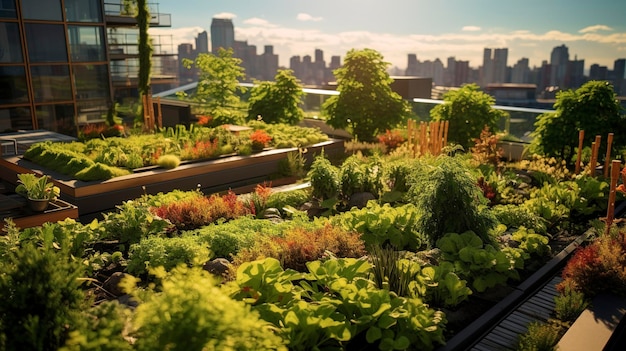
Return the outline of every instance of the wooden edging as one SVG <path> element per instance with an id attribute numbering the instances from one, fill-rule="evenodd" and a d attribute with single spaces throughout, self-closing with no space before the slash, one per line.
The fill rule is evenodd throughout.
<path id="1" fill-rule="evenodd" d="M 562 267 L 571 255 L 588 237 L 590 231 L 588 231 L 579 236 L 565 248 L 533 274 L 516 287 L 513 292 L 508 295 L 449 340 L 447 340 L 445 345 L 437 349 L 437 351 L 456 351 L 465 350 L 475 343 L 496 324 L 506 316 L 511 311 L 533 293 Z"/>

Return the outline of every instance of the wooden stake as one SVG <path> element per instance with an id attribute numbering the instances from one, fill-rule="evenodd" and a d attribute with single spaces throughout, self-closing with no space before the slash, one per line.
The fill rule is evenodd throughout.
<path id="1" fill-rule="evenodd" d="M 583 144 L 584 136 L 584 130 L 580 130 L 579 133 L 579 140 L 577 158 L 575 169 L 575 174 L 579 174 L 581 169 L 581 160 Z"/>
<path id="2" fill-rule="evenodd" d="M 443 145 L 446 146 L 447 146 L 448 131 L 449 127 L 449 121 L 447 120 L 445 120 L 444 124 L 444 128 Z"/>
<path id="3" fill-rule="evenodd" d="M 609 133 L 607 139 L 607 148 L 605 157 L 604 170 L 604 177 L 607 178 L 609 174 L 609 162 L 611 154 L 611 150 L 614 133 Z"/>
<path id="4" fill-rule="evenodd" d="M 605 234 L 608 235 L 613 221 L 615 204 L 616 190 L 617 182 L 620 176 L 621 161 L 617 160 L 613 160 L 611 167 L 611 177 L 609 197 L 608 204 L 606 221 L 605 223 L 606 225 Z"/>

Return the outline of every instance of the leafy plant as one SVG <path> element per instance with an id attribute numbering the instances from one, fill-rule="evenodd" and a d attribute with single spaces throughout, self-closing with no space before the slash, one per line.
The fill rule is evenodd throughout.
<path id="1" fill-rule="evenodd" d="M 304 112 L 300 106 L 302 102 L 303 93 L 301 83 L 291 70 L 279 69 L 274 78 L 273 82 L 259 82 L 251 89 L 249 101 L 248 120 L 255 120 L 260 117 L 265 123 L 285 123 L 294 125 L 301 121 L 304 116 Z"/>
<path id="2" fill-rule="evenodd" d="M 387 129 L 384 134 L 380 134 L 377 138 L 380 143 L 384 144 L 388 152 L 393 150 L 406 141 L 405 136 L 398 130 L 389 130 Z"/>
<path id="3" fill-rule="evenodd" d="M 572 322 L 587 308 L 588 304 L 583 293 L 572 289 L 571 287 L 565 287 L 562 293 L 554 298 L 555 304 L 555 314 L 558 319 L 564 322 Z"/>
<path id="4" fill-rule="evenodd" d="M 472 294 L 472 290 L 466 286 L 466 281 L 460 278 L 454 271 L 454 264 L 445 261 L 437 265 L 429 265 L 422 268 L 420 273 L 422 277 L 425 288 L 424 298 L 432 305 L 438 306 L 442 306 L 450 308 L 456 306 L 467 299 Z"/>
<path id="5" fill-rule="evenodd" d="M 127 245 L 137 243 L 143 238 L 153 235 L 162 235 L 171 227 L 171 223 L 164 219 L 156 216 L 151 213 L 146 205 L 139 201 L 128 200 L 116 207 L 116 211 L 105 213 L 103 215 L 103 221 L 99 224 L 106 229 L 101 239 L 110 239 L 119 240 L 122 244 Z M 128 250 L 128 245 L 124 248 Z"/>
<path id="6" fill-rule="evenodd" d="M 192 266 L 202 265 L 210 259 L 210 251 L 206 244 L 191 236 L 169 238 L 155 237 L 144 238 L 138 243 L 130 246 L 127 270 L 130 274 L 139 275 L 147 273 L 150 268 L 162 267 L 169 271 L 182 264 Z"/>
<path id="7" fill-rule="evenodd" d="M 420 216 L 417 208 L 413 205 L 409 204 L 397 207 L 393 207 L 389 204 L 379 205 L 374 202 L 369 202 L 365 208 L 361 209 L 353 209 L 331 218 L 331 222 L 336 224 L 347 230 L 353 230 L 359 232 L 363 241 L 367 247 L 391 245 L 398 250 L 407 250 L 416 251 L 424 246 L 426 239 L 422 234 L 417 231 L 417 225 Z"/>
<path id="8" fill-rule="evenodd" d="M 162 167 L 166 169 L 173 169 L 179 166 L 181 161 L 179 157 L 175 155 L 163 155 L 158 158 L 157 163 L 160 167 Z"/>
<path id="9" fill-rule="evenodd" d="M 338 171 L 337 167 L 333 166 L 323 153 L 315 158 L 307 175 L 310 180 L 312 189 L 312 195 L 317 198 L 322 199 L 328 199 L 336 197 L 339 193 L 340 188 L 339 183 Z"/>
<path id="10" fill-rule="evenodd" d="M 55 200 L 60 194 L 60 189 L 52 183 L 47 175 L 39 177 L 31 173 L 18 174 L 18 184 L 15 190 L 16 193 L 21 194 L 30 199 Z"/>

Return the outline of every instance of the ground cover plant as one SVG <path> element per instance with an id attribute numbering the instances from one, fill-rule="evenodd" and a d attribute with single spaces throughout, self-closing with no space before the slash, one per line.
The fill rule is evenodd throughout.
<path id="1" fill-rule="evenodd" d="M 328 349 L 433 350 L 468 322 L 448 319 L 448 313 L 462 311 L 490 291 L 514 283 L 551 257 L 550 239 L 588 226 L 588 220 L 604 210 L 606 181 L 566 172 L 566 166 L 540 157 L 521 164 L 480 163 L 470 154 L 443 155 L 405 158 L 402 144 L 386 155 L 352 155 L 336 165 L 320 154 L 308 170 L 309 189 L 274 194 L 269 187 L 258 186 L 254 193 L 239 197 L 232 193 L 205 195 L 198 191 L 177 191 L 131 199 L 98 220 L 85 224 L 70 220 L 22 230 L 8 224 L 5 235 L 0 237 L 0 279 L 6 299 L 0 299 L 0 347 L 9 350 L 23 347 L 13 335 L 25 335 L 39 343 L 41 350 L 154 349 L 181 349 L 191 341 L 201 349 L 283 349 L 295 350 Z M 19 271 L 39 271 L 32 283 L 50 287 L 47 291 L 60 291 L 59 302 L 32 311 L 27 304 L 14 303 L 14 299 L 47 299 L 16 277 Z M 570 291 L 592 276 L 572 267 Z M 617 237 L 619 251 L 608 243 L 600 249 L 616 258 L 623 246 Z M 604 269 L 591 251 L 588 267 Z M 356 195 L 366 194 L 369 201 L 354 202 Z M 326 206 L 322 211 L 310 211 L 315 204 Z M 107 282 L 117 276 L 123 277 L 120 284 Z M 40 323 L 54 315 L 54 322 Z M 42 261 L 52 263 L 41 270 Z"/>

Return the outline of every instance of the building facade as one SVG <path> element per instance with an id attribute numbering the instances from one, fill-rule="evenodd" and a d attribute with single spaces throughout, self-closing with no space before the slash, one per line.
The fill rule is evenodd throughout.
<path id="1" fill-rule="evenodd" d="M 131 32 L 123 29 L 136 27 L 136 20 L 131 16 L 125 15 L 121 0 L 1 0 L 0 5 L 0 132 L 20 130 L 44 129 L 70 135 L 76 135 L 80 125 L 103 121 L 112 108 L 116 87 L 131 88 L 136 81 L 138 70 L 137 48 L 136 36 L 131 39 Z M 151 9 L 152 16 L 151 25 L 168 22 L 169 18 Z M 172 60 L 166 61 L 165 66 L 172 68 Z M 157 38 L 156 45 L 158 51 L 159 43 Z M 155 79 L 159 80 L 158 70 Z"/>

